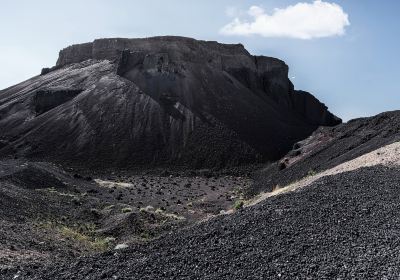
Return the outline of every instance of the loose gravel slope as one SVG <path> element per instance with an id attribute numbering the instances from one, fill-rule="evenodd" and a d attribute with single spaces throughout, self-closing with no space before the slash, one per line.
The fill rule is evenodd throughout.
<path id="1" fill-rule="evenodd" d="M 394 111 L 390 112 L 385 112 L 375 116 L 366 118 L 355 119 L 343 124 L 331 128 L 321 127 L 308 138 L 294 145 L 293 150 L 286 155 L 280 162 L 273 163 L 257 173 L 255 177 L 256 184 L 247 191 L 249 196 L 257 194 L 264 191 L 268 192 L 274 189 L 277 185 L 284 186 L 299 180 L 311 174 L 322 172 L 376 150 L 387 145 L 400 141 L 400 111 Z"/>
<path id="2" fill-rule="evenodd" d="M 332 168 L 319 173 L 311 174 L 289 185 L 276 187 L 274 191 L 261 193 L 247 202 L 245 206 L 251 206 L 269 198 L 269 197 L 296 190 L 307 186 L 321 178 L 355 170 L 364 167 L 370 167 L 380 165 L 389 166 L 398 166 L 400 163 L 400 142 L 396 142 L 388 145 L 358 157 L 352 160 L 347 161 Z"/>
<path id="3" fill-rule="evenodd" d="M 117 254 L 112 252 L 90 258 L 83 258 L 72 264 L 56 265 L 39 270 L 19 273 L 21 279 L 307 279 L 347 279 L 351 278 L 364 279 L 397 279 L 400 275 L 399 263 L 400 239 L 400 179 L 398 167 L 374 166 L 322 178 L 305 188 L 268 199 L 255 206 L 241 210 L 232 215 L 222 216 L 194 227 L 171 234 L 144 247 L 139 246 Z"/>

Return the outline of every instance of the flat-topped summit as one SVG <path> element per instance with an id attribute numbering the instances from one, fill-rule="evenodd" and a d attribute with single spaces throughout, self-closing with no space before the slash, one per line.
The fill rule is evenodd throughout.
<path id="1" fill-rule="evenodd" d="M 288 78 L 288 66 L 279 59 L 262 56 L 251 56 L 241 44 L 223 44 L 180 37 L 167 36 L 139 39 L 101 39 L 88 43 L 70 46 L 61 51 L 55 68 L 44 71 L 42 75 L 0 92 L 0 128 L 4 132 L 1 137 L 1 154 L 32 157 L 99 167 L 114 165 L 123 166 L 163 165 L 169 163 L 194 167 L 218 167 L 259 162 L 278 159 L 288 151 L 294 143 L 308 136 L 320 125 L 329 126 L 339 124 L 340 120 L 329 112 L 325 106 L 309 93 L 296 91 Z"/>
<path id="2" fill-rule="evenodd" d="M 136 39 L 118 38 L 97 39 L 92 42 L 72 45 L 60 51 L 57 66 L 63 66 L 72 63 L 80 62 L 89 59 L 117 59 L 121 51 L 128 49 L 137 51 L 156 52 L 167 52 L 175 58 L 181 58 L 190 59 L 190 57 L 181 57 L 185 54 L 189 54 L 194 52 L 213 53 L 217 53 L 227 55 L 250 55 L 242 44 L 222 44 L 215 41 L 204 41 L 196 40 L 191 38 L 174 36 L 158 36 L 160 37 L 140 38 Z M 198 56 L 191 59 L 205 59 L 207 58 Z"/>

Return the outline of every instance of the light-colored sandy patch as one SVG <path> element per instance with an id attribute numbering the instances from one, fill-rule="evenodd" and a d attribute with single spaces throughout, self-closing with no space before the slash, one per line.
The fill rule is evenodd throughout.
<path id="1" fill-rule="evenodd" d="M 98 179 L 93 180 L 100 186 L 102 187 L 111 188 L 116 187 L 125 188 L 129 188 L 135 186 L 133 185 L 134 184 L 121 182 L 109 181 Z"/>
<path id="2" fill-rule="evenodd" d="M 391 166 L 400 165 L 400 142 L 395 142 L 395 143 L 388 145 L 354 159 L 341 164 L 335 167 L 308 177 L 302 179 L 287 186 L 283 187 L 277 187 L 274 191 L 266 193 L 262 193 L 253 199 L 249 201 L 245 204 L 245 208 L 246 207 L 252 206 L 270 197 L 293 191 L 297 190 L 309 185 L 319 179 L 326 176 L 334 175 L 355 170 L 364 167 L 369 167 L 379 165 Z"/>

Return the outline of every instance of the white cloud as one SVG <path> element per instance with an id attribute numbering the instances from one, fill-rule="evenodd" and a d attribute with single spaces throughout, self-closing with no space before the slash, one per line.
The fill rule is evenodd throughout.
<path id="1" fill-rule="evenodd" d="M 319 0 L 317 0 L 312 3 L 298 3 L 282 9 L 274 9 L 273 14 L 268 14 L 260 6 L 254 6 L 250 7 L 247 13 L 251 17 L 250 21 L 243 20 L 237 17 L 231 22 L 223 27 L 220 32 L 225 35 L 260 35 L 266 37 L 282 37 L 302 39 L 309 39 L 345 35 L 345 27 L 350 25 L 348 16 L 340 6 L 334 3 L 330 3 Z"/>

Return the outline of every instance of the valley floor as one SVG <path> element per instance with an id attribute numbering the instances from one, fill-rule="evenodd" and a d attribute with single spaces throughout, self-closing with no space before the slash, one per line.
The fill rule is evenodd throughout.
<path id="1" fill-rule="evenodd" d="M 5 279 L 18 274 L 19 268 L 28 267 L 35 269 L 45 265 L 51 265 L 55 262 L 65 262 L 80 256 L 87 256 L 138 244 L 145 244 L 162 235 L 177 229 L 187 227 L 201 221 L 231 210 L 236 202 L 242 199 L 242 190 L 249 187 L 252 181 L 245 177 L 216 174 L 206 170 L 197 173 L 191 172 L 164 172 L 150 171 L 132 174 L 125 172 L 121 174 L 111 173 L 106 176 L 96 173 L 81 175 L 68 168 L 69 172 L 53 164 L 41 162 L 32 162 L 25 160 L 2 160 L 0 166 L 0 275 L 6 275 Z"/>
<path id="2" fill-rule="evenodd" d="M 400 248 L 400 180 L 398 167 L 373 166 L 322 178 L 305 188 L 270 198 L 252 207 L 246 208 L 231 215 L 224 215 L 164 237 L 144 245 L 137 245 L 117 253 L 110 252 L 87 258 L 83 258 L 68 264 L 52 265 L 43 269 L 29 270 L 28 274 L 21 273 L 21 279 L 233 279 L 332 279 L 367 279 L 396 279 L 400 276 L 398 252 Z"/>
<path id="3" fill-rule="evenodd" d="M 252 186 L 251 179 L 244 177 L 222 176 L 180 176 L 176 174 L 150 175 L 115 175 L 93 179 L 67 173 L 50 164 L 13 161 L 1 163 L 1 236 L 0 261 L 2 279 L 255 279 L 398 279 L 400 275 L 398 252 L 400 248 L 400 143 L 394 142 L 320 172 L 311 173 L 290 184 L 247 200 L 242 193 Z M 33 180 L 42 184 L 30 189 Z M 243 201 L 245 207 L 235 207 L 238 201 Z"/>

